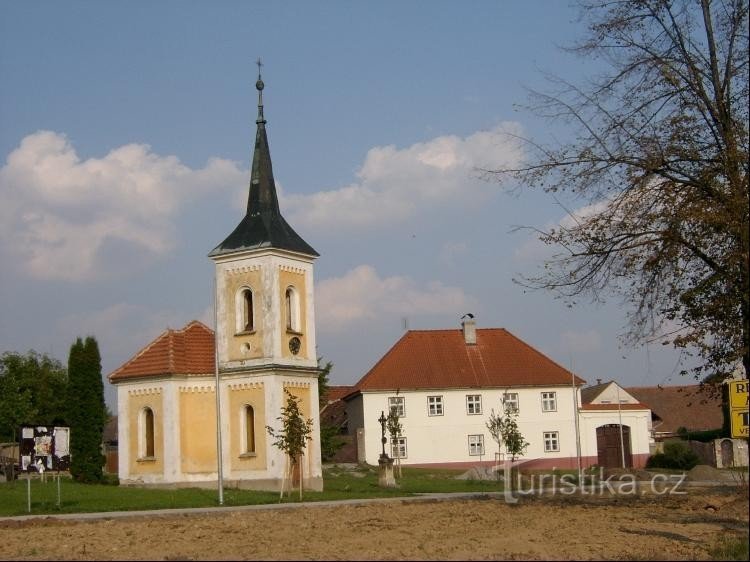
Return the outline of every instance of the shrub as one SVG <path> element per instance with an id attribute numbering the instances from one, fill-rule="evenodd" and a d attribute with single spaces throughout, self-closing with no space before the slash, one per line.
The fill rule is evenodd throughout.
<path id="1" fill-rule="evenodd" d="M 685 443 L 681 441 L 672 441 L 664 443 L 664 452 L 653 455 L 647 461 L 646 468 L 663 468 L 689 470 L 699 464 L 700 459 L 696 453 Z"/>

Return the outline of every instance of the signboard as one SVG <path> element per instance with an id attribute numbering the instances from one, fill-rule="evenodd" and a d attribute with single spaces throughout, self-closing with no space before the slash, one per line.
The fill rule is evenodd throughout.
<path id="1" fill-rule="evenodd" d="M 740 380 L 738 381 L 729 381 L 729 400 L 731 427 L 731 436 L 734 438 L 743 438 L 747 439 L 750 435 L 748 424 L 749 420 L 749 380 Z"/>
<path id="2" fill-rule="evenodd" d="M 33 471 L 41 472 L 45 470 L 68 470 L 70 462 L 70 456 L 69 443 L 70 431 L 68 427 L 48 426 L 21 426 L 21 438 L 19 446 L 19 452 L 21 469 L 26 472 Z"/>

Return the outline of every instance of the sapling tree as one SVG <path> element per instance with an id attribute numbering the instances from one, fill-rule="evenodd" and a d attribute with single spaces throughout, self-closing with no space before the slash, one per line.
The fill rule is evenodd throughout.
<path id="1" fill-rule="evenodd" d="M 313 428 L 313 419 L 305 419 L 301 413 L 299 404 L 300 400 L 285 388 L 284 391 L 287 396 L 286 404 L 281 410 L 281 416 L 277 417 L 282 426 L 281 431 L 276 431 L 270 426 L 266 426 L 268 433 L 275 439 L 273 445 L 287 454 L 290 465 L 290 473 L 294 474 L 295 468 L 300 467 L 299 489 L 300 499 L 302 499 L 303 481 L 303 476 L 301 468 L 301 459 L 308 441 L 312 439 L 311 435 Z M 281 496 L 283 497 L 284 486 L 282 481 Z"/>
<path id="2" fill-rule="evenodd" d="M 502 415 L 497 415 L 492 408 L 490 417 L 486 425 L 493 439 L 498 445 L 498 452 L 500 453 L 503 446 L 505 447 L 506 453 L 510 455 L 511 467 L 511 486 L 512 480 L 513 463 L 519 456 L 523 455 L 529 445 L 520 431 L 517 421 L 518 411 L 512 404 L 504 402 L 503 407 L 504 411 Z"/>
<path id="3" fill-rule="evenodd" d="M 392 453 L 394 450 L 398 451 L 398 439 L 401 437 L 403 429 L 402 425 L 399 421 L 399 417 L 397 406 L 392 406 L 387 417 L 386 428 L 389 434 L 392 447 Z M 400 460 L 401 456 L 399 453 L 396 457 L 396 461 L 398 469 L 398 477 L 402 477 Z"/>

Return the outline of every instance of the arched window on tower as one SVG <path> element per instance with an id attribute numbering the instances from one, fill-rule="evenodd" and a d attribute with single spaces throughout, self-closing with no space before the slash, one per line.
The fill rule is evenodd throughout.
<path id="1" fill-rule="evenodd" d="M 139 443 L 139 453 L 141 458 L 152 458 L 155 456 L 154 437 L 154 414 L 152 409 L 146 406 L 141 412 L 140 420 Z"/>
<path id="2" fill-rule="evenodd" d="M 287 330 L 295 332 L 300 332 L 299 307 L 299 301 L 297 292 L 295 288 L 290 286 L 286 289 L 285 298 L 286 326 Z"/>
<path id="3" fill-rule="evenodd" d="M 243 453 L 255 453 L 255 428 L 254 409 L 249 405 L 245 405 L 243 409 L 243 441 L 242 445 Z"/>
<path id="4" fill-rule="evenodd" d="M 254 302 L 252 290 L 248 287 L 244 287 L 237 293 L 236 304 L 236 333 L 247 332 L 252 332 L 254 329 Z"/>

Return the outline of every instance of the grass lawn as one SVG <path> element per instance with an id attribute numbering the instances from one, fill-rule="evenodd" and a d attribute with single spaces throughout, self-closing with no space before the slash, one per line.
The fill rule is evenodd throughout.
<path id="1" fill-rule="evenodd" d="M 47 482 L 31 479 L 31 512 L 28 511 L 28 484 L 25 478 L 9 482 L 0 483 L 0 516 L 164 509 L 175 508 L 211 507 L 219 506 L 217 489 L 182 488 L 172 489 L 122 487 L 116 485 L 92 485 L 76 483 L 64 475 L 60 480 L 60 498 L 58 507 L 58 484 L 53 475 L 47 474 Z M 385 489 L 378 486 L 377 468 L 363 466 L 354 471 L 333 467 L 324 469 L 324 492 L 303 491 L 303 502 L 352 499 L 409 496 L 420 493 L 439 492 L 479 492 L 502 491 L 502 484 L 496 481 L 455 479 L 464 471 L 403 468 L 403 476 L 397 479 L 398 489 Z M 262 492 L 224 488 L 224 506 L 254 505 L 280 502 L 278 492 Z M 283 498 L 283 503 L 299 501 L 298 490 Z"/>

